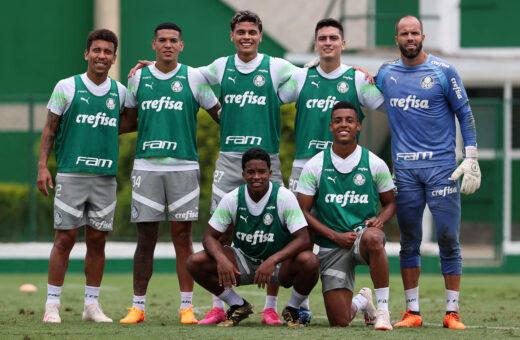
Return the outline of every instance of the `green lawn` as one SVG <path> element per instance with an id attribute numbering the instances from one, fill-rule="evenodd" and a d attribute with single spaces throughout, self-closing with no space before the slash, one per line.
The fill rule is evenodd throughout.
<path id="1" fill-rule="evenodd" d="M 134 325 L 119 325 L 118 320 L 126 315 L 126 307 L 131 307 L 132 291 L 132 274 L 107 274 L 104 278 L 100 301 L 106 314 L 115 320 L 115 324 L 100 324 L 81 322 L 81 314 L 83 309 L 84 277 L 79 274 L 68 274 L 64 285 L 61 310 L 62 325 L 42 324 L 46 291 L 46 274 L 4 274 L 0 276 L 1 288 L 0 339 L 135 339 L 139 338 L 158 339 L 186 338 L 195 339 L 282 339 L 356 338 L 369 337 L 396 339 L 464 338 L 471 339 L 520 337 L 520 311 L 517 304 L 520 299 L 519 275 L 465 275 L 462 282 L 461 307 L 462 319 L 469 328 L 464 331 L 448 330 L 441 327 L 445 309 L 443 281 L 440 275 L 422 275 L 420 283 L 420 301 L 424 324 L 422 328 L 406 329 L 395 329 L 389 332 L 378 332 L 364 325 L 362 315 L 358 314 L 349 329 L 330 328 L 326 319 L 320 286 L 315 287 L 311 295 L 311 307 L 313 315 L 311 326 L 300 329 L 293 329 L 260 325 L 261 315 L 256 313 L 234 328 L 222 328 L 213 326 L 179 325 L 179 296 L 176 276 L 171 274 L 157 274 L 152 277 L 148 291 L 146 323 Z M 395 275 L 391 279 L 390 307 L 392 322 L 397 321 L 405 308 L 400 277 Z M 255 305 L 255 312 L 262 312 L 265 293 L 253 286 L 236 288 L 237 292 Z M 204 313 L 211 309 L 211 295 L 196 285 L 194 299 L 197 317 L 202 318 Z M 36 293 L 21 293 L 18 289 L 23 283 L 33 283 L 39 288 Z M 280 312 L 289 298 L 290 290 L 281 288 L 278 306 Z M 368 275 L 358 275 L 357 288 L 372 286 Z"/>

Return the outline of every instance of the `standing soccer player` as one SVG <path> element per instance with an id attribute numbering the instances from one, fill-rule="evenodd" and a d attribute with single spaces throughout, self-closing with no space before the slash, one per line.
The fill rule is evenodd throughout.
<path id="1" fill-rule="evenodd" d="M 384 104 L 384 98 L 375 85 L 369 83 L 363 72 L 341 63 L 341 53 L 346 47 L 342 23 L 332 18 L 321 19 L 316 25 L 314 48 L 319 55 L 319 65 L 311 68 L 304 68 L 296 70 L 290 79 L 278 91 L 282 103 L 296 102 L 296 116 L 295 120 L 296 148 L 295 157 L 289 182 L 289 188 L 296 194 L 298 180 L 304 165 L 309 159 L 332 144 L 333 136 L 329 129 L 330 115 L 333 106 L 339 101 L 347 101 L 355 105 L 361 122 L 364 116 L 359 105 L 372 109 L 377 109 Z"/>
<path id="2" fill-rule="evenodd" d="M 300 327 L 298 307 L 310 293 L 318 279 L 318 259 L 309 249 L 311 245 L 305 219 L 296 199 L 290 191 L 277 183 L 271 182 L 271 156 L 261 148 L 252 148 L 244 153 L 241 162 L 243 170 L 242 174 L 246 183 L 224 196 L 210 220 L 203 242 L 204 250 L 193 255 L 189 259 L 188 268 L 193 277 L 199 284 L 224 301 L 230 306 L 225 320 L 217 325 L 226 327 L 235 326 L 253 312 L 253 306 L 234 291 L 231 286 L 255 284 L 263 288 L 269 283 L 288 287 L 293 286 L 292 296 L 281 314 L 289 327 Z M 223 246 L 219 239 L 233 226 L 233 247 Z"/>
<path id="3" fill-rule="evenodd" d="M 54 244 L 50 255 L 46 305 L 43 323 L 62 323 L 59 313 L 61 293 L 70 253 L 75 243 L 80 227 L 85 226 L 85 238 L 87 249 L 84 265 L 86 280 L 83 321 L 112 322 L 103 312 L 98 302 L 98 298 L 105 264 L 105 255 L 104 251 L 107 233 L 112 230 L 114 211 L 116 204 L 116 179 L 118 156 L 118 131 L 120 111 L 124 103 L 126 89 L 123 85 L 108 77 L 109 70 L 116 59 L 118 40 L 114 33 L 103 28 L 89 33 L 84 54 L 87 65 L 86 73 L 61 80 L 57 83 L 48 104 L 48 117 L 42 133 L 37 178 L 38 188 L 45 196 L 49 195 L 47 184 L 52 190 L 53 186 L 52 178 L 47 166 L 49 155 L 54 144 L 57 164 L 57 170 L 54 206 L 54 226 L 56 230 Z"/>
<path id="4" fill-rule="evenodd" d="M 153 256 L 158 236 L 159 222 L 167 218 L 170 222 L 170 231 L 176 255 L 176 263 L 180 289 L 181 301 L 180 307 L 181 323 L 188 324 L 197 323 L 192 308 L 193 280 L 186 269 L 186 261 L 193 252 L 191 236 L 192 221 L 198 220 L 199 184 L 200 175 L 196 139 L 197 120 L 196 116 L 200 106 L 208 111 L 217 122 L 220 105 L 204 78 L 197 70 L 179 63 L 178 57 L 184 46 L 181 35 L 181 30 L 176 24 L 168 22 L 157 26 L 152 46 L 156 53 L 156 63 L 139 70 L 129 81 L 129 95 L 126 105 L 129 109 L 127 130 L 131 130 L 138 120 L 138 139 L 132 178 L 132 198 L 131 221 L 137 223 L 138 241 L 134 257 L 134 292 L 133 305 L 126 317 L 119 321 L 123 324 L 145 322 L 145 304 L 147 287 L 153 272 Z"/>
<path id="5" fill-rule="evenodd" d="M 441 262 L 441 269 L 445 282 L 447 306 L 444 327 L 458 329 L 466 329 L 460 318 L 458 305 L 462 262 L 459 241 L 461 212 L 460 193 L 471 194 L 479 188 L 481 175 L 477 159 L 476 135 L 473 117 L 466 93 L 459 76 L 454 67 L 445 61 L 422 51 L 424 37 L 421 20 L 413 16 L 406 16 L 397 21 L 395 41 L 401 52 L 400 59 L 382 66 L 376 77 L 377 85 L 384 94 L 392 137 L 392 152 L 397 190 L 397 215 L 401 236 L 400 265 L 407 307 L 407 311 L 394 327 L 413 327 L 423 325 L 419 307 L 420 247 L 422 239 L 422 219 L 424 208 L 427 203 L 434 218 Z M 459 122 L 465 148 L 465 159 L 457 169 L 455 153 L 456 125 L 455 116 Z M 464 174 L 460 189 L 456 180 Z"/>
<path id="6" fill-rule="evenodd" d="M 280 107 L 281 103 L 277 94 L 277 90 L 281 84 L 287 81 L 296 68 L 291 63 L 279 58 L 274 58 L 258 52 L 258 46 L 262 39 L 262 22 L 257 14 L 247 11 L 238 11 L 230 21 L 231 30 L 230 37 L 236 48 L 237 54 L 227 57 L 221 57 L 208 66 L 199 68 L 204 76 L 211 85 L 220 83 L 222 109 L 220 120 L 220 151 L 216 164 L 212 189 L 212 213 L 224 195 L 244 183 L 241 166 L 241 159 L 244 152 L 252 147 L 259 147 L 268 152 L 271 158 L 273 181 L 283 184 L 278 154 L 279 150 L 281 130 Z M 276 312 L 278 288 L 269 286 L 264 310 L 263 323 L 275 325 L 281 324 Z M 225 317 L 223 303 L 214 298 L 213 309 L 201 323 L 213 323 Z"/>
<path id="7" fill-rule="evenodd" d="M 388 308 L 389 290 L 389 272 L 388 261 L 385 250 L 385 236 L 382 230 L 383 226 L 395 213 L 394 187 L 388 167 L 380 158 L 357 144 L 357 135 L 361 128 L 356 105 L 340 100 L 332 109 L 329 127 L 333 137 L 332 145 L 319 153 L 305 164 L 298 183 L 298 200 L 309 225 L 316 235 L 315 242 L 320 248 L 318 255 L 324 300 L 328 319 L 331 326 L 347 327 L 359 309 L 364 313 L 366 323 L 370 325 L 375 323 L 375 330 L 392 330 Z M 355 269 L 356 265 L 369 265 L 378 305 L 376 310 L 373 304 L 371 290 L 363 287 L 353 299 L 353 292 L 355 284 Z M 378 213 L 377 207 L 380 201 L 383 209 Z M 316 214 L 311 214 L 312 206 L 316 206 Z"/>

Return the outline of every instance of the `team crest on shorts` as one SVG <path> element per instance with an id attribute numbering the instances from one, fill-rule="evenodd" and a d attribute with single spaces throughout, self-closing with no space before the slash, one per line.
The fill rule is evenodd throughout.
<path id="1" fill-rule="evenodd" d="M 62 224 L 63 218 L 60 212 L 58 211 L 56 211 L 54 215 L 54 224 L 58 226 Z"/>
<path id="2" fill-rule="evenodd" d="M 273 223 L 274 219 L 273 215 L 269 213 L 266 213 L 263 217 L 263 224 L 267 226 L 271 225 Z"/>
<path id="3" fill-rule="evenodd" d="M 135 219 L 139 216 L 139 211 L 136 205 L 132 205 L 131 212 L 131 216 L 134 220 Z"/>
<path id="4" fill-rule="evenodd" d="M 256 75 L 253 80 L 254 85 L 258 87 L 260 87 L 264 85 L 265 84 L 265 80 L 264 76 L 260 75 Z"/>
<path id="5" fill-rule="evenodd" d="M 183 86 L 181 82 L 176 80 L 172 83 L 171 88 L 173 92 L 181 92 L 183 88 Z"/>
<path id="6" fill-rule="evenodd" d="M 108 98 L 106 101 L 106 105 L 109 110 L 113 110 L 115 108 L 116 104 L 114 99 L 112 98 Z"/>
<path id="7" fill-rule="evenodd" d="M 366 181 L 365 176 L 362 174 L 356 174 L 353 179 L 353 183 L 358 186 L 359 186 L 363 185 Z"/>
<path id="8" fill-rule="evenodd" d="M 434 79 L 430 76 L 429 75 L 424 77 L 421 80 L 421 87 L 424 89 L 429 89 L 433 87 L 434 83 Z"/>
<path id="9" fill-rule="evenodd" d="M 342 81 L 337 84 L 337 88 L 338 92 L 342 93 L 346 93 L 349 89 L 349 85 L 346 82 Z"/>

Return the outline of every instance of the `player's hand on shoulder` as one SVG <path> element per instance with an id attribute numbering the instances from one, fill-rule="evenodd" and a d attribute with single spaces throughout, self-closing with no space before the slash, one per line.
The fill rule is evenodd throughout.
<path id="1" fill-rule="evenodd" d="M 359 235 L 355 232 L 347 232 L 343 233 L 337 233 L 336 238 L 332 240 L 341 247 L 343 248 L 347 248 L 348 249 L 352 247 L 354 243 L 358 236 Z"/>
<path id="2" fill-rule="evenodd" d="M 460 192 L 464 194 L 473 194 L 480 187 L 481 179 L 481 174 L 478 162 L 476 159 L 470 158 L 466 158 L 457 168 L 452 174 L 449 179 L 454 181 L 458 180 L 462 175 L 463 177 Z"/>
<path id="3" fill-rule="evenodd" d="M 135 75 L 138 70 L 145 67 L 153 64 L 153 62 L 152 61 L 144 60 L 138 60 L 138 63 L 129 71 L 128 78 L 130 78 Z"/>
<path id="4" fill-rule="evenodd" d="M 365 75 L 365 79 L 371 84 L 375 84 L 376 83 L 372 75 L 365 69 L 358 66 L 352 66 L 352 68 L 356 71 L 358 71 L 364 74 Z"/>
<path id="5" fill-rule="evenodd" d="M 270 279 L 274 272 L 275 271 L 276 263 L 268 258 L 259 266 L 255 273 L 255 278 L 254 276 L 253 284 L 257 284 L 259 288 L 264 288 L 270 281 Z"/>

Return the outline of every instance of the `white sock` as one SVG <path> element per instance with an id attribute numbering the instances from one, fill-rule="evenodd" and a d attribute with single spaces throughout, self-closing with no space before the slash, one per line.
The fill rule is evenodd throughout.
<path id="1" fill-rule="evenodd" d="M 352 306 L 355 306 L 356 310 L 356 313 L 358 310 L 362 310 L 366 308 L 368 302 L 366 298 L 362 295 L 361 294 L 357 294 L 352 300 Z"/>
<path id="2" fill-rule="evenodd" d="M 382 288 L 374 289 L 375 297 L 376 295 L 377 305 L 377 310 L 389 311 L 388 310 L 389 291 L 389 287 L 386 287 Z"/>
<path id="3" fill-rule="evenodd" d="M 308 295 L 303 301 L 300 306 L 301 307 L 305 309 L 310 310 L 309 299 Z"/>
<path id="4" fill-rule="evenodd" d="M 56 286 L 48 284 L 47 285 L 47 297 L 46 304 L 50 304 L 51 303 L 56 304 L 60 304 L 60 300 L 62 288 L 62 286 Z"/>
<path id="5" fill-rule="evenodd" d="M 411 289 L 405 290 L 406 308 L 408 310 L 414 311 L 415 312 L 419 312 L 419 286 L 416 287 Z"/>
<path id="6" fill-rule="evenodd" d="M 84 306 L 88 306 L 94 304 L 98 305 L 98 300 L 100 289 L 100 287 L 89 286 L 87 285 L 86 284 L 85 289 Z"/>
<path id="7" fill-rule="evenodd" d="M 266 295 L 264 310 L 271 308 L 275 310 L 276 312 L 277 308 L 277 301 L 278 297 L 276 296 L 274 296 Z"/>
<path id="8" fill-rule="evenodd" d="M 231 289 L 225 289 L 223 293 L 219 295 L 218 294 L 218 298 L 222 300 L 230 306 L 238 305 L 242 305 L 244 304 L 244 300 L 235 292 Z"/>
<path id="9" fill-rule="evenodd" d="M 226 309 L 224 301 L 223 301 L 216 296 L 212 294 L 213 302 L 213 308 L 219 308 L 223 310 L 225 310 Z"/>
<path id="10" fill-rule="evenodd" d="M 449 312 L 459 312 L 459 307 L 458 303 L 459 299 L 459 292 L 457 291 L 450 290 L 446 289 L 446 311 Z"/>
<path id="11" fill-rule="evenodd" d="M 291 297 L 288 303 L 287 302 L 287 306 L 292 307 L 298 309 L 302 302 L 307 298 L 308 298 L 308 295 L 303 295 L 299 293 L 293 288 Z"/>
<path id="12" fill-rule="evenodd" d="M 146 295 L 140 296 L 133 295 L 133 303 L 132 307 L 134 307 L 144 312 L 145 310 Z"/>
<path id="13" fill-rule="evenodd" d="M 192 306 L 193 292 L 193 291 L 191 292 L 180 292 L 181 301 L 180 308 L 181 309 L 187 309 L 191 307 Z"/>

